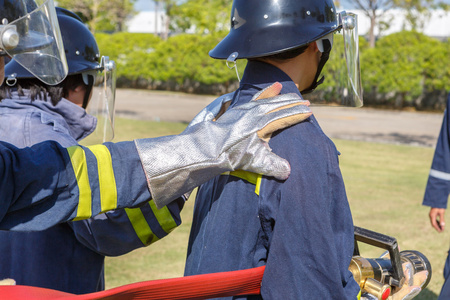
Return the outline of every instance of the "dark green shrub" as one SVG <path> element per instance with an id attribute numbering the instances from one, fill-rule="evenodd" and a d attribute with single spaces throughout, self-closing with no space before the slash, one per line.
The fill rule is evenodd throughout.
<path id="1" fill-rule="evenodd" d="M 98 33 L 96 36 L 102 55 L 106 55 L 117 62 L 118 86 L 182 91 L 196 93 L 206 93 L 221 94 L 236 88 L 238 83 L 235 70 L 229 69 L 224 61 L 216 60 L 209 57 L 208 52 L 225 36 L 226 32 L 203 35 L 182 34 L 173 36 L 165 41 L 151 34 L 129 33 L 121 32 L 113 34 Z M 450 87 L 450 41 L 443 42 L 416 32 L 405 31 L 389 35 L 380 39 L 375 48 L 368 48 L 368 43 L 363 38 L 359 38 L 362 82 L 364 89 L 364 101 L 366 106 L 384 106 L 401 108 L 405 106 L 414 106 L 419 109 L 439 109 L 445 105 L 446 94 Z M 342 35 L 336 34 L 334 38 L 334 45 L 328 61 L 322 73 L 326 78 L 325 82 L 312 94 L 304 97 L 312 100 L 316 99 L 330 103 L 339 103 L 346 87 L 347 78 Z M 241 77 L 247 60 L 239 60 L 237 65 Z"/>
<path id="2" fill-rule="evenodd" d="M 364 51 L 362 58 L 363 83 L 365 91 L 368 91 L 369 102 L 375 104 L 387 104 L 400 108 L 404 106 L 411 106 L 421 104 L 424 93 L 444 88 L 445 81 L 449 82 L 448 67 L 443 67 L 449 65 L 450 59 L 448 47 L 445 49 L 444 43 L 420 33 L 411 31 L 404 31 L 398 33 L 392 34 L 379 40 L 375 48 Z"/>

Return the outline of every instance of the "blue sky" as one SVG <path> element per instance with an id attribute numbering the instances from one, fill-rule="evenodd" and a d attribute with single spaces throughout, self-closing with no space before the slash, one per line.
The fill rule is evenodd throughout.
<path id="1" fill-rule="evenodd" d="M 153 10 L 154 8 L 154 2 L 151 0 L 137 0 L 135 4 L 135 9 L 138 11 L 146 11 Z"/>

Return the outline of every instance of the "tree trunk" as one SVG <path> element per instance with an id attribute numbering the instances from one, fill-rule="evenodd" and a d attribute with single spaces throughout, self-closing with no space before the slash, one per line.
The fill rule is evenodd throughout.
<path id="1" fill-rule="evenodd" d="M 164 27 L 163 30 L 162 38 L 163 40 L 167 40 L 168 39 L 169 31 L 170 17 L 167 15 L 163 16 L 162 17 L 162 21 L 164 25 L 162 26 Z"/>
<path id="2" fill-rule="evenodd" d="M 373 13 L 370 17 L 370 21 L 369 36 L 369 44 L 370 48 L 374 48 L 375 46 L 376 39 L 375 34 L 376 19 L 376 15 L 374 11 Z"/>
<path id="3" fill-rule="evenodd" d="M 158 19 L 159 5 L 159 1 L 155 1 L 155 19 L 154 17 L 155 23 L 155 35 L 158 36 Z"/>

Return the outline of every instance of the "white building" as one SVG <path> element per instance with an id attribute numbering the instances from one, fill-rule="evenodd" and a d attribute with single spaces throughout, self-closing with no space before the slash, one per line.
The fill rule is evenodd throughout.
<path id="1" fill-rule="evenodd" d="M 164 27 L 166 15 L 165 15 L 164 11 L 157 11 L 159 12 L 151 11 L 141 11 L 126 22 L 127 31 L 137 33 L 150 33 L 155 34 L 155 31 L 159 35 L 164 32 Z"/>
<path id="2" fill-rule="evenodd" d="M 430 17 L 424 17 L 420 20 L 423 21 L 423 28 L 419 31 L 426 35 L 441 39 L 450 38 L 450 13 L 443 10 L 432 10 Z M 385 36 L 402 30 L 407 30 L 411 29 L 405 20 L 406 12 L 403 10 L 393 9 L 386 12 L 379 21 L 388 23 L 389 27 L 381 32 L 381 35 Z M 359 28 L 358 30 L 360 35 L 367 35 L 370 27 L 370 19 L 365 15 L 363 11 L 355 10 L 348 10 L 358 15 L 358 24 Z M 380 34 L 378 26 L 375 29 L 375 35 L 377 36 Z"/>

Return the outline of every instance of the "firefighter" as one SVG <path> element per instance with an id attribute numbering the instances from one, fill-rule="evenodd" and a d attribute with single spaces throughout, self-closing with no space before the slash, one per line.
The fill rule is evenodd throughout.
<path id="1" fill-rule="evenodd" d="M 160 209 L 172 201 L 182 196 L 215 175 L 238 168 L 281 178 L 289 177 L 290 167 L 287 161 L 272 153 L 265 142 L 258 135 L 259 131 L 264 130 L 271 132 L 297 122 L 303 118 L 305 111 L 296 95 L 278 96 L 272 87 L 263 99 L 250 103 L 243 109 L 230 109 L 219 120 L 214 120 L 222 105 L 221 101 L 214 101 L 198 115 L 195 122 L 191 124 L 179 135 L 117 143 L 109 143 L 88 147 L 78 145 L 66 148 L 53 141 L 42 142 L 27 148 L 20 149 L 6 142 L 0 142 L 0 200 L 0 228 L 7 230 L 42 230 L 64 221 L 86 219 L 109 210 L 142 205 L 153 199 L 155 207 Z M 8 55 L 45 83 L 51 85 L 57 84 L 63 80 L 68 69 L 59 37 L 59 28 L 50 26 L 57 24 L 52 0 L 43 1 L 19 0 L 2 0 L 3 28 L 16 29 L 18 44 L 6 44 L 4 35 L 1 40 L 2 56 Z M 147 231 L 144 225 L 140 230 Z"/>
<path id="2" fill-rule="evenodd" d="M 449 113 L 450 103 L 450 93 L 447 99 L 447 105 L 444 114 L 443 120 L 436 147 L 427 183 L 423 201 L 423 205 L 431 207 L 429 214 L 430 222 L 433 228 L 440 233 L 445 230 L 445 213 L 450 192 L 450 117 Z M 450 299 L 450 251 L 445 263 L 444 272 L 443 272 L 445 281 L 440 293 L 439 299 Z"/>
<path id="3" fill-rule="evenodd" d="M 339 167 L 338 157 L 339 153 L 334 144 L 322 131 L 314 115 L 310 114 L 309 119 L 266 137 L 272 150 L 281 157 L 287 157 L 292 169 L 290 177 L 286 181 L 241 171 L 224 173 L 201 185 L 197 193 L 184 275 L 192 275 L 239 270 L 265 266 L 260 297 L 250 296 L 241 299 L 356 299 L 360 297 L 360 289 L 349 270 L 354 244 L 354 232 L 352 217 Z M 357 25 L 354 15 L 343 12 L 338 14 L 332 0 L 234 0 L 230 20 L 231 29 L 227 36 L 209 53 L 211 57 L 224 60 L 247 59 L 248 62 L 238 89 L 233 93 L 230 107 L 237 108 L 247 104 L 259 92 L 275 81 L 283 85 L 282 93 L 296 93 L 299 97 L 314 90 L 323 80 L 320 75 L 332 49 L 335 32 L 341 30 L 345 38 L 347 65 L 357 67 L 349 72 L 355 92 L 354 104 L 361 104 L 357 35 L 354 31 Z M 410 295 L 421 288 L 415 286 L 411 291 L 408 285 L 402 292 Z"/>
<path id="4" fill-rule="evenodd" d="M 49 288 L 77 294 L 96 292 L 104 289 L 104 257 L 122 255 L 137 248 L 147 246 L 164 237 L 181 223 L 180 212 L 185 200 L 181 197 L 160 210 L 155 209 L 153 200 L 136 209 L 122 209 L 105 213 L 89 219 L 59 224 L 43 231 L 31 232 L 0 231 L 0 278 L 13 278 L 17 284 Z M 28 147 L 43 141 L 52 140 L 65 147 L 73 146 L 94 131 L 98 123 L 95 117 L 86 113 L 85 109 L 92 97 L 92 104 L 96 105 L 104 100 L 104 93 L 99 93 L 94 83 L 109 75 L 102 73 L 106 67 L 105 58 L 101 57 L 94 36 L 76 15 L 64 9 L 56 8 L 68 66 L 68 75 L 61 83 L 51 86 L 40 81 L 13 59 L 5 66 L 6 82 L 0 89 L 0 139 L 21 148 Z M 48 198 L 57 198 L 59 194 L 55 193 Z M 113 85 L 114 81 L 107 81 Z M 115 72 L 111 69 L 106 72 Z"/>

